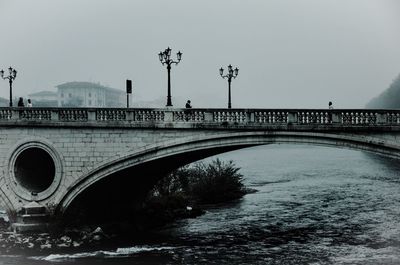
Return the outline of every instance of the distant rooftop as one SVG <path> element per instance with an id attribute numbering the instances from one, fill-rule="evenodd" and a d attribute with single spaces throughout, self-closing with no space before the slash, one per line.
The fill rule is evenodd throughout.
<path id="1" fill-rule="evenodd" d="M 56 96 L 57 94 L 57 92 L 49 91 L 39 91 L 41 92 L 32 93 L 27 96 L 32 96 L 30 97 L 35 96 Z"/>
<path id="2" fill-rule="evenodd" d="M 112 88 L 104 86 L 98 83 L 86 82 L 72 81 L 74 82 L 69 82 L 55 86 L 60 89 L 69 88 L 88 88 L 101 89 L 118 92 L 124 93 L 124 91 L 119 89 Z"/>

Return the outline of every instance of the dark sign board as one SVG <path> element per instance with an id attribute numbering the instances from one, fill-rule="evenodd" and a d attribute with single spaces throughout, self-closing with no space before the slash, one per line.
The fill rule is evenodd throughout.
<path id="1" fill-rule="evenodd" d="M 126 80 L 126 92 L 127 94 L 131 94 L 132 92 L 132 80 Z"/>

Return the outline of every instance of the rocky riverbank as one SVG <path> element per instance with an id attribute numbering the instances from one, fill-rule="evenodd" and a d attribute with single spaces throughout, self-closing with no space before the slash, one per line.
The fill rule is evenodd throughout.
<path id="1" fill-rule="evenodd" d="M 0 254 L 13 254 L 22 251 L 31 250 L 36 252 L 39 251 L 44 251 L 58 249 L 69 249 L 81 247 L 82 248 L 103 244 L 107 240 L 112 239 L 111 235 L 105 233 L 101 227 L 98 227 L 93 230 L 88 227 L 78 229 L 67 229 L 61 233 L 50 233 L 28 234 L 20 234 L 6 230 L 0 231 Z"/>
<path id="2" fill-rule="evenodd" d="M 57 250 L 67 252 L 74 249 L 87 249 L 87 250 L 110 246 L 114 246 L 122 243 L 131 241 L 132 238 L 141 237 L 143 233 L 172 222 L 179 219 L 196 217 L 205 212 L 201 209 L 188 206 L 184 208 L 174 208 L 168 207 L 161 209 L 158 207 L 149 207 L 137 215 L 135 219 L 128 222 L 118 222 L 101 224 L 100 226 L 87 225 L 80 227 L 68 227 L 61 229 L 55 229 L 49 233 L 27 234 L 16 233 L 11 231 L 9 223 L 5 219 L 0 219 L 0 255 L 32 252 L 33 253 L 41 252 L 45 253 Z"/>

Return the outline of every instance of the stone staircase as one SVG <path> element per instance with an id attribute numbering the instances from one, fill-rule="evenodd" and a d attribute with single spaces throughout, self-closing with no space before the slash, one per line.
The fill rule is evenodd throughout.
<path id="1" fill-rule="evenodd" d="M 17 222 L 12 224 L 12 228 L 14 232 L 21 233 L 48 232 L 49 228 L 49 215 L 45 206 L 41 205 L 36 202 L 31 202 L 22 207 L 22 210 L 18 213 L 17 218 Z"/>

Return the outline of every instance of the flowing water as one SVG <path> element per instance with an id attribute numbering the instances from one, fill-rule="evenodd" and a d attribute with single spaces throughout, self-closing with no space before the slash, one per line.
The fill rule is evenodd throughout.
<path id="1" fill-rule="evenodd" d="M 217 156 L 223 160 L 232 160 L 240 167 L 247 186 L 259 191 L 248 195 L 242 199 L 232 203 L 210 207 L 205 214 L 197 218 L 179 221 L 161 230 L 152 232 L 147 238 L 133 239 L 131 244 L 87 252 L 77 249 L 72 253 L 57 252 L 45 255 L 41 253 L 15 256 L 0 256 L 0 264 L 24 265 L 29 264 L 71 264 L 75 265 L 88 264 L 182 264 L 400 264 L 400 161 L 356 151 L 310 146 L 286 145 L 269 145 L 240 150 Z"/>

